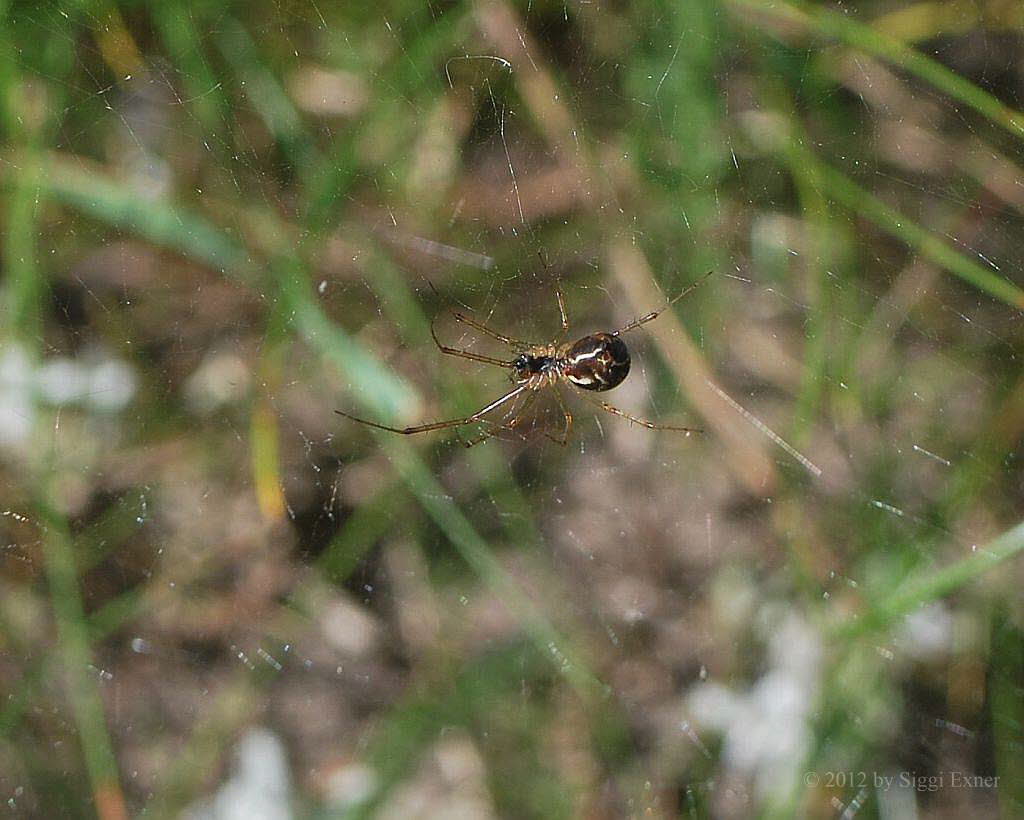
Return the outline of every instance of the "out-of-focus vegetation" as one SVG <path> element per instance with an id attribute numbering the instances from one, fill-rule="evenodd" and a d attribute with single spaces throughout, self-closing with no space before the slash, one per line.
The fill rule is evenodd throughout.
<path id="1" fill-rule="evenodd" d="M 303 816 L 466 817 L 932 817 L 1024 814 L 1024 640 L 1021 608 L 1024 242 L 1024 18 L 1017 3 L 694 0 L 684 3 L 514 2 L 255 3 L 3 3 L 0 36 L 0 253 L 0 792 L 13 816 L 210 816 L 253 800 Z M 629 335 L 634 373 L 607 399 L 638 416 L 704 428 L 698 437 L 641 429 L 570 396 L 575 423 L 566 448 L 542 435 L 561 423 L 557 405 L 541 402 L 515 431 L 466 450 L 477 428 L 401 438 L 335 416 L 337 408 L 396 425 L 467 415 L 508 389 L 501 370 L 439 354 L 430 333 L 482 355 L 508 357 L 501 344 L 452 321 L 450 307 L 519 338 L 548 340 L 558 331 L 558 286 L 576 334 L 625 325 L 711 270 L 715 275 L 655 321 Z"/>

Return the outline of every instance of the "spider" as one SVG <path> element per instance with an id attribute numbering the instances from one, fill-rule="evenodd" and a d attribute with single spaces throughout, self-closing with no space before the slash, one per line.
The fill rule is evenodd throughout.
<path id="1" fill-rule="evenodd" d="M 555 290 L 561 321 L 561 333 L 546 344 L 534 344 L 505 335 L 459 312 L 451 311 L 454 320 L 498 341 L 510 348 L 516 355 L 510 359 L 501 359 L 447 346 L 439 340 L 432 321 L 430 334 L 441 353 L 509 369 L 513 388 L 474 413 L 465 417 L 401 428 L 364 419 L 339 410 L 334 411 L 340 415 L 367 426 L 404 435 L 408 435 L 487 422 L 492 426 L 478 437 L 467 442 L 465 446 L 473 446 L 503 430 L 512 431 L 520 424 L 529 408 L 543 389 L 550 388 L 563 415 L 565 425 L 561 436 L 544 435 L 562 445 L 566 445 L 574 419 L 559 389 L 560 383 L 567 382 L 582 391 L 601 392 L 611 390 L 623 382 L 629 373 L 631 361 L 629 351 L 621 336 L 652 321 L 710 277 L 711 271 L 657 310 L 646 314 L 613 332 L 595 332 L 572 342 L 564 342 L 570 329 L 561 288 Z M 703 431 L 694 428 L 657 424 L 625 412 L 584 392 L 581 396 L 604 411 L 650 429 L 694 433 Z M 525 394 L 524 402 L 501 424 L 490 422 L 484 416 Z"/>

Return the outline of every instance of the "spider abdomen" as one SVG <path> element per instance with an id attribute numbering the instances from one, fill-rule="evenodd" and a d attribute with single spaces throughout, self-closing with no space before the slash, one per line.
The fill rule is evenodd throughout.
<path id="1" fill-rule="evenodd" d="M 616 334 L 600 332 L 585 336 L 573 344 L 562 356 L 562 371 L 566 379 L 581 389 L 596 391 L 606 391 L 618 386 L 628 375 L 630 368 L 630 357 L 627 346 Z"/>

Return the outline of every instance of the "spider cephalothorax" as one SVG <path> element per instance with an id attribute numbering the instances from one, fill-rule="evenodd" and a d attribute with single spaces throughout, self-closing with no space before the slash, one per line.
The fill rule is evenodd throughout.
<path id="1" fill-rule="evenodd" d="M 706 279 L 709 274 L 690 286 L 660 309 L 649 313 L 613 332 L 599 332 L 587 335 L 572 343 L 563 343 L 569 327 L 561 290 L 556 291 L 562 323 L 562 335 L 548 344 L 532 344 L 502 334 L 461 313 L 452 312 L 454 319 L 512 348 L 517 356 L 506 360 L 443 345 L 430 326 L 435 343 L 443 353 L 497 366 L 507 367 L 515 387 L 473 414 L 464 418 L 400 428 L 365 420 L 341 411 L 336 413 L 369 426 L 406 435 L 477 423 L 490 423 L 488 431 L 468 444 L 484 440 L 500 430 L 513 430 L 525 416 L 525 412 L 542 388 L 551 388 L 565 419 L 565 431 L 559 438 L 545 433 L 554 440 L 565 445 L 572 422 L 572 416 L 558 388 L 559 383 L 567 382 L 584 391 L 597 392 L 610 390 L 622 383 L 630 371 L 630 353 L 620 336 L 651 321 Z M 605 411 L 651 429 L 664 429 L 689 433 L 697 431 L 692 428 L 656 424 L 629 414 L 602 401 L 587 399 Z M 492 423 L 483 417 L 500 406 L 512 407 L 502 424 Z M 516 398 L 525 394 L 525 398 L 517 405 Z"/>
<path id="2" fill-rule="evenodd" d="M 554 348 L 547 345 L 532 348 L 519 354 L 511 363 L 511 381 L 518 383 L 528 382 L 532 379 L 557 378 L 559 367 L 559 359 Z"/>

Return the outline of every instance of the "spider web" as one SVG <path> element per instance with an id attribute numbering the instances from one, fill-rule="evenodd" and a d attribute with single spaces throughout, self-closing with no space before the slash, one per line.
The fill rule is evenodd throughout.
<path id="1" fill-rule="evenodd" d="M 203 816 L 359 812 L 532 816 L 584 813 L 724 816 L 804 810 L 891 815 L 908 800 L 925 817 L 951 795 L 976 812 L 1010 800 L 1020 648 L 1020 606 L 991 566 L 1013 556 L 1020 509 L 1019 247 L 1022 236 L 1019 21 L 959 21 L 873 3 L 844 14 L 801 4 L 706 1 L 680 12 L 645 3 L 89 5 L 13 4 L 6 12 L 5 327 L 0 350 L 4 688 L 15 693 L 4 714 L 0 790 L 17 813 L 53 814 L 48 786 L 57 771 L 81 774 L 69 793 L 114 818 L 120 807 Z M 430 337 L 483 356 L 511 358 L 507 347 L 450 319 L 453 308 L 508 336 L 545 342 L 561 331 L 556 290 L 564 291 L 571 340 L 657 310 L 710 270 L 713 276 L 656 320 L 629 334 L 631 376 L 600 399 L 658 424 L 702 427 L 701 436 L 647 430 L 603 412 L 563 385 L 574 423 L 565 447 L 552 442 L 565 420 L 546 390 L 512 430 L 467 449 L 487 424 L 402 438 L 338 418 L 335 408 L 398 426 L 466 416 L 510 390 L 507 370 L 443 355 Z M 1004 775 L 1004 788 L 954 786 L 951 776 Z M 491 421 L 519 419 L 525 396 Z"/>

